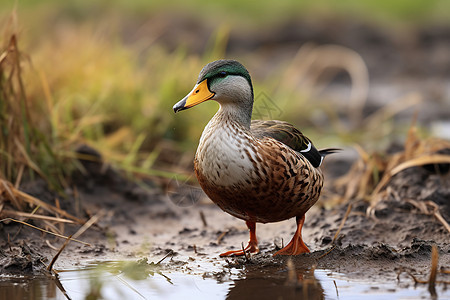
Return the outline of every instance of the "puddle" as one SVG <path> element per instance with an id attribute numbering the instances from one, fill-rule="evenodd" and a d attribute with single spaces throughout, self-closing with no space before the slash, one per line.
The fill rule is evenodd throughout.
<path id="1" fill-rule="evenodd" d="M 121 299 L 284 299 L 379 299 L 385 297 L 392 299 L 432 299 L 425 285 L 415 286 L 409 278 L 402 278 L 400 282 L 394 281 L 377 282 L 366 280 L 355 280 L 346 275 L 322 269 L 300 271 L 271 266 L 247 265 L 243 269 L 230 268 L 214 265 L 218 271 L 203 272 L 203 265 L 196 265 L 196 272 L 186 265 L 168 269 L 145 261 L 133 262 L 116 261 L 93 263 L 78 269 L 59 271 L 59 281 L 44 277 L 0 277 L 0 299 L 88 299 Z M 439 299 L 450 299 L 450 291 L 439 285 L 437 291 Z"/>

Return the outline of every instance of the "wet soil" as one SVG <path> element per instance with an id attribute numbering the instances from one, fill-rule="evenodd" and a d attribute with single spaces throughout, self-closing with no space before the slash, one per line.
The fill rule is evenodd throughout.
<path id="1" fill-rule="evenodd" d="M 387 197 L 376 206 L 375 213 L 371 217 L 366 213 L 369 206 L 367 202 L 356 200 L 336 242 L 331 242 L 347 210 L 348 203 L 335 205 L 333 209 L 326 210 L 319 204 L 308 212 L 303 233 L 304 239 L 312 253 L 291 257 L 272 257 L 274 252 L 289 241 L 295 230 L 295 219 L 271 224 L 257 224 L 257 232 L 261 253 L 251 257 L 221 258 L 217 255 L 225 250 L 238 249 L 247 241 L 248 235 L 244 222 L 229 216 L 209 201 L 198 187 L 184 184 L 171 187 L 170 192 L 163 190 L 155 184 L 143 187 L 126 179 L 111 168 L 103 168 L 103 173 L 95 172 L 86 177 L 80 177 L 76 186 L 78 202 L 68 199 L 63 203 L 72 203 L 65 208 L 76 215 L 77 208 L 80 216 L 86 218 L 102 211 L 102 216 L 97 226 L 93 226 L 79 238 L 91 246 L 82 245 L 72 242 L 64 250 L 55 265 L 54 269 L 67 269 L 94 260 L 148 259 L 155 262 L 171 252 L 164 264 L 166 270 L 182 270 L 223 281 L 230 280 L 230 269 L 240 270 L 242 278 L 269 278 L 285 283 L 289 276 L 288 260 L 292 260 L 295 271 L 302 274 L 307 270 L 318 268 L 346 274 L 350 278 L 381 281 L 402 279 L 413 286 L 414 282 L 409 273 L 422 280 L 427 280 L 430 270 L 431 250 L 435 244 L 439 251 L 439 266 L 448 269 L 450 265 L 449 233 L 433 216 L 425 214 L 405 200 L 414 196 L 416 201 L 436 201 L 443 215 L 448 219 L 449 201 L 441 201 L 450 197 L 450 177 L 434 174 L 421 167 L 404 171 L 391 181 L 390 186 L 401 192 L 401 197 Z M 58 248 L 63 244 L 64 240 L 12 222 L 0 226 L 2 238 L 0 254 L 1 274 L 45 274 L 45 267 L 57 252 L 51 246 Z M 44 200 L 54 199 L 55 195 L 48 190 L 43 182 L 35 181 L 22 188 Z M 327 169 L 332 171 L 333 165 L 341 166 L 342 162 L 330 159 Z M 76 231 L 80 226 L 65 226 L 65 235 Z M 413 183 L 419 180 L 423 182 L 421 190 Z M 78 203 L 78 208 L 73 203 Z"/>

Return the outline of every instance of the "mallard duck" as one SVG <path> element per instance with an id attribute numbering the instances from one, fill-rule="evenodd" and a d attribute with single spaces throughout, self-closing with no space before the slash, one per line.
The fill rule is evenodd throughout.
<path id="1" fill-rule="evenodd" d="M 199 184 L 209 198 L 224 211 L 245 221 L 250 233 L 250 238 L 246 249 L 225 252 L 219 256 L 236 256 L 248 253 L 255 254 L 259 252 L 256 230 L 256 223 L 276 222 L 296 217 L 297 229 L 291 241 L 273 255 L 296 255 L 310 251 L 303 241 L 301 232 L 305 219 L 305 214 L 318 200 L 323 184 L 323 175 L 319 167 L 327 154 L 332 153 L 334 149 L 317 150 L 310 140 L 291 124 L 281 121 L 251 120 L 254 98 L 253 86 L 249 72 L 242 64 L 234 60 L 217 60 L 206 65 L 200 72 L 197 83 L 189 94 L 172 107 L 175 113 L 192 107 L 208 100 L 216 100 L 221 107 L 204 129 L 194 158 L 194 168 Z"/>

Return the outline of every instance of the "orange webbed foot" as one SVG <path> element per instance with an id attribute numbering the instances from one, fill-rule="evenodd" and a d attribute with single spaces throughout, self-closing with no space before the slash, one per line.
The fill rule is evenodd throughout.
<path id="1" fill-rule="evenodd" d="M 238 250 L 234 250 L 225 252 L 220 254 L 219 257 L 241 256 L 249 254 L 255 254 L 259 253 L 259 249 L 257 245 L 257 244 L 249 242 L 249 244 L 244 249 Z"/>
<path id="2" fill-rule="evenodd" d="M 291 241 L 285 247 L 273 254 L 273 256 L 280 255 L 298 255 L 304 253 L 309 253 L 310 251 L 306 245 L 304 243 L 302 239 L 301 231 L 305 220 L 304 214 L 301 218 L 297 218 L 297 229 Z"/>
<path id="3" fill-rule="evenodd" d="M 221 257 L 238 256 L 242 256 L 248 254 L 255 254 L 259 253 L 258 242 L 256 236 L 256 224 L 257 223 L 248 221 L 246 222 L 248 229 L 249 227 L 250 234 L 250 238 L 248 244 L 244 249 L 228 251 L 220 254 L 219 256 Z"/>

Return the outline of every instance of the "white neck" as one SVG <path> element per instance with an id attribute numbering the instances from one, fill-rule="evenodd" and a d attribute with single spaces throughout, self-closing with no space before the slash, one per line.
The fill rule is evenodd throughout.
<path id="1" fill-rule="evenodd" d="M 218 83 L 214 85 L 214 91 L 216 94 L 215 100 L 220 104 L 220 108 L 214 117 L 223 121 L 228 120 L 238 123 L 249 129 L 250 125 L 253 106 L 253 95 L 251 86 L 245 78 L 241 76 L 228 76 Z"/>

